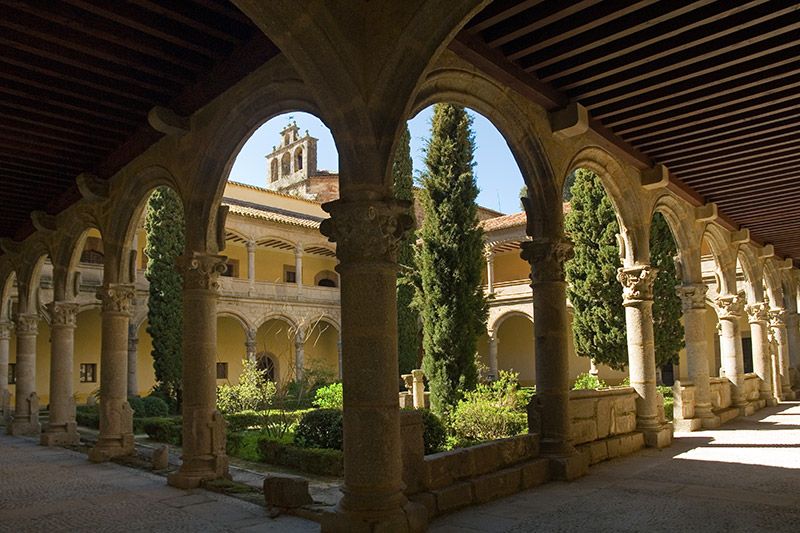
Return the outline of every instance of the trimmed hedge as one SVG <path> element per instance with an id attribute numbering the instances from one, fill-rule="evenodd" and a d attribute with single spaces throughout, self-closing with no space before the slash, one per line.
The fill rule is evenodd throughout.
<path id="1" fill-rule="evenodd" d="M 250 429 L 265 429 L 265 426 L 272 424 L 286 424 L 292 426 L 297 425 L 301 419 L 310 410 L 298 410 L 294 411 L 273 409 L 265 411 L 256 411 L 250 410 L 234 413 L 225 414 L 224 417 L 228 424 L 228 432 L 233 433 Z"/>
<path id="2" fill-rule="evenodd" d="M 99 414 L 97 406 L 76 406 L 76 421 L 79 426 L 95 429 L 99 429 Z"/>
<path id="3" fill-rule="evenodd" d="M 318 448 L 302 447 L 290 444 L 283 444 L 263 437 L 258 443 L 258 452 L 261 460 L 266 463 L 293 468 L 307 473 L 340 477 L 344 474 L 343 452 L 339 450 Z"/>
<path id="4" fill-rule="evenodd" d="M 182 443 L 182 421 L 181 417 L 154 417 L 142 419 L 142 428 L 149 438 L 156 441 L 180 446 Z"/>
<path id="5" fill-rule="evenodd" d="M 422 415 L 424 427 L 423 438 L 424 441 L 425 455 L 436 453 L 441 451 L 446 442 L 447 434 L 446 428 L 440 418 L 429 409 L 418 409 Z"/>
<path id="6" fill-rule="evenodd" d="M 323 448 L 341 450 L 343 442 L 343 420 L 341 411 L 332 409 L 321 409 L 308 412 L 301 419 L 295 432 L 294 443 L 299 446 L 306 448 Z"/>

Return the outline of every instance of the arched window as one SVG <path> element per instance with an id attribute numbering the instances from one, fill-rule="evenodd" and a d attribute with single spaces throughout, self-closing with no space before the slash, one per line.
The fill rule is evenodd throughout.
<path id="1" fill-rule="evenodd" d="M 325 270 L 318 273 L 315 277 L 315 285 L 323 287 L 338 287 L 338 277 L 336 273 L 329 270 Z"/>
<path id="2" fill-rule="evenodd" d="M 80 263 L 99 264 L 104 264 L 104 253 L 102 239 L 95 237 L 87 237 L 84 247 L 80 257 Z"/>
<path id="3" fill-rule="evenodd" d="M 285 177 L 291 174 L 291 159 L 290 155 L 287 151 L 281 158 L 281 177 Z"/>
<path id="4" fill-rule="evenodd" d="M 279 176 L 278 175 L 278 163 L 277 159 L 273 159 L 271 162 L 270 171 L 270 182 L 274 182 L 274 181 L 278 180 Z"/>
<path id="5" fill-rule="evenodd" d="M 295 170 L 302 170 L 303 168 L 303 151 L 302 147 L 299 147 L 295 152 Z"/>
<path id="6" fill-rule="evenodd" d="M 268 381 L 275 382 L 276 368 L 274 354 L 262 352 L 257 355 L 257 367 L 264 375 Z"/>

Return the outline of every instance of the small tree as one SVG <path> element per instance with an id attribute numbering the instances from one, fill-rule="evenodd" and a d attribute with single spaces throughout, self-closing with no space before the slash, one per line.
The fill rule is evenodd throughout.
<path id="1" fill-rule="evenodd" d="M 666 219 L 660 213 L 656 213 L 653 218 L 650 233 L 650 248 L 651 264 L 659 269 L 654 285 L 654 297 L 653 314 L 656 363 L 658 367 L 678 363 L 679 353 L 684 346 L 684 330 L 680 321 L 682 316 L 682 307 L 680 297 L 676 294 L 675 287 L 678 281 L 674 257 L 677 255 L 677 247 Z"/>
<path id="2" fill-rule="evenodd" d="M 567 293 L 574 310 L 573 330 L 576 353 L 617 369 L 623 369 L 627 364 L 626 328 L 621 286 L 617 280 L 617 270 L 620 265 L 619 252 L 616 236 L 619 230 L 613 206 L 598 176 L 588 170 L 580 169 L 574 173 L 575 179 L 571 189 L 571 208 L 565 219 L 565 229 L 574 244 L 574 258 L 566 263 L 565 269 L 568 286 Z"/>
<path id="3" fill-rule="evenodd" d="M 414 248 L 415 232 L 409 232 L 400 245 L 398 252 L 398 261 L 400 268 L 397 285 L 398 343 L 399 374 L 406 374 L 419 366 L 419 314 L 413 306 L 414 292 L 414 285 L 410 278 L 415 271 Z M 394 194 L 397 199 L 413 201 L 413 166 L 410 148 L 410 134 L 407 125 L 402 131 L 393 163 Z"/>
<path id="4" fill-rule="evenodd" d="M 487 304 L 481 287 L 482 255 L 482 231 L 478 224 L 476 199 L 478 190 L 473 172 L 474 139 L 471 130 L 471 118 L 462 107 L 440 103 L 434 107 L 431 134 L 426 150 L 426 170 L 422 177 L 422 189 L 419 196 L 425 215 L 419 233 L 421 241 L 416 250 L 416 262 L 420 278 L 419 288 L 415 301 L 422 317 L 424 358 L 423 368 L 430 382 L 432 409 L 438 413 L 447 412 L 454 407 L 465 391 L 473 389 L 477 381 L 477 369 L 474 361 L 478 336 L 485 331 Z"/>
<path id="5" fill-rule="evenodd" d="M 184 220 L 183 209 L 180 199 L 175 191 L 167 187 L 160 187 L 153 192 L 148 202 L 145 223 L 147 241 L 144 250 L 148 260 L 145 276 L 149 282 L 148 323 L 147 331 L 152 339 L 152 353 L 157 387 L 180 407 L 182 369 L 181 354 L 182 332 L 182 279 L 175 267 L 175 259 L 184 251 Z"/>

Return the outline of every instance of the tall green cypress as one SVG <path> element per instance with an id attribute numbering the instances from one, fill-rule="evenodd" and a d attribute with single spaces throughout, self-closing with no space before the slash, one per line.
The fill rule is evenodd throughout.
<path id="1" fill-rule="evenodd" d="M 157 388 L 180 404 L 182 368 L 181 362 L 182 324 L 182 279 L 175 267 L 175 260 L 184 250 L 184 217 L 182 204 L 176 192 L 168 187 L 160 187 L 153 192 L 148 202 L 145 223 L 147 241 L 144 250 L 148 260 L 145 276 L 149 282 L 148 325 L 147 331 L 152 339 L 152 354 Z"/>
<path id="2" fill-rule="evenodd" d="M 409 232 L 404 239 L 398 251 L 398 262 L 400 266 L 397 285 L 398 339 L 399 374 L 406 374 L 418 367 L 419 359 L 419 316 L 417 310 L 413 307 L 414 291 L 413 281 L 408 278 L 415 272 L 414 261 L 414 250 L 415 232 Z M 413 186 L 413 165 L 410 146 L 410 134 L 406 124 L 401 134 L 392 167 L 394 195 L 397 199 L 413 201 L 414 197 Z"/>
<path id="3" fill-rule="evenodd" d="M 680 321 L 682 316 L 682 307 L 680 298 L 676 293 L 675 287 L 680 281 L 677 276 L 674 258 L 677 254 L 677 247 L 670 229 L 666 220 L 660 213 L 656 213 L 652 221 L 650 235 L 650 248 L 651 264 L 659 270 L 654 285 L 654 302 L 653 307 L 654 337 L 656 361 L 657 366 L 661 366 L 678 363 L 679 353 L 684 345 L 684 329 Z"/>
<path id="4" fill-rule="evenodd" d="M 621 266 L 616 236 L 619 230 L 613 206 L 598 176 L 590 171 L 580 168 L 574 173 L 575 177 L 571 190 L 571 208 L 565 219 L 565 229 L 574 244 L 574 258 L 566 263 L 567 294 L 574 311 L 572 324 L 576 351 L 578 355 L 593 358 L 616 369 L 623 369 L 627 364 L 626 324 L 622 299 L 622 288 L 617 279 L 617 269 Z"/>
<path id="5" fill-rule="evenodd" d="M 481 287 L 482 255 L 482 231 L 478 224 L 476 197 L 479 193 L 473 172 L 474 137 L 471 128 L 472 119 L 462 107 L 446 104 L 436 104 L 431 124 L 431 136 L 426 149 L 426 170 L 422 177 L 422 188 L 419 197 L 425 215 L 419 232 L 420 242 L 415 251 L 420 282 L 416 300 L 423 323 L 423 368 L 430 382 L 432 409 L 439 413 L 447 412 L 454 406 L 464 391 L 474 388 L 478 379 L 475 358 L 478 336 L 485 331 L 487 304 Z"/>

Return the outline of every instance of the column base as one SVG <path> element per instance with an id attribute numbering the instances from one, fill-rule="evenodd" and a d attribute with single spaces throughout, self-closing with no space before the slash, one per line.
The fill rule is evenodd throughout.
<path id="1" fill-rule="evenodd" d="M 783 393 L 783 400 L 786 401 L 791 401 L 796 399 L 796 395 L 794 390 L 790 389 L 791 388 L 784 387 L 782 391 Z"/>
<path id="2" fill-rule="evenodd" d="M 96 463 L 107 462 L 114 458 L 131 455 L 134 453 L 134 437 L 132 433 L 124 434 L 114 437 L 105 437 L 101 436 L 96 445 L 88 451 L 89 460 Z"/>
<path id="3" fill-rule="evenodd" d="M 549 457 L 543 456 L 549 460 L 549 471 L 551 479 L 565 481 L 571 481 L 582 477 L 588 473 L 590 462 L 590 455 L 579 453 L 576 451 L 573 455 Z"/>
<path id="4" fill-rule="evenodd" d="M 71 422 L 57 426 L 47 426 L 41 435 L 40 444 L 44 446 L 74 446 L 78 445 L 80 441 L 80 437 L 77 431 L 77 426 L 75 422 Z"/>
<path id="5" fill-rule="evenodd" d="M 690 432 L 697 431 L 702 429 L 702 419 L 698 418 L 680 419 L 677 418 L 673 420 L 673 425 L 674 431 L 679 432 Z"/>
<path id="6" fill-rule="evenodd" d="M 13 416 L 7 430 L 9 435 L 16 436 L 38 436 L 41 432 L 41 424 L 36 420 L 31 420 L 31 417 L 27 416 L 21 417 Z"/>
<path id="7" fill-rule="evenodd" d="M 323 514 L 320 520 L 322 533 L 371 533 L 376 532 L 421 533 L 427 531 L 428 521 L 428 511 L 424 505 L 413 502 L 407 502 L 404 506 L 393 511 L 365 512 L 346 511 L 338 508 L 333 512 Z"/>
<path id="8" fill-rule="evenodd" d="M 645 443 L 646 447 L 661 448 L 669 447 L 672 443 L 673 433 L 673 428 L 671 424 L 666 424 L 652 428 L 636 428 L 644 434 Z"/>
<path id="9" fill-rule="evenodd" d="M 231 479 L 228 469 L 228 460 L 227 456 L 219 456 L 212 460 L 202 460 L 198 459 L 191 462 L 182 464 L 179 470 L 168 475 L 167 478 L 168 485 L 178 488 L 186 490 L 200 487 L 204 482 L 219 479 Z"/>
<path id="10" fill-rule="evenodd" d="M 752 403 L 748 403 L 744 405 L 736 406 L 739 411 L 739 416 L 752 416 L 756 412 L 756 408 Z"/>

